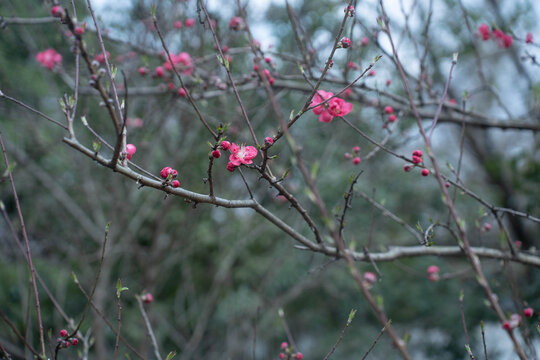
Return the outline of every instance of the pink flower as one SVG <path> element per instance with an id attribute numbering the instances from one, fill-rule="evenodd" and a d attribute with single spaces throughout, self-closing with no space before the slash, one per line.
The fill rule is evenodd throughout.
<path id="1" fill-rule="evenodd" d="M 234 143 L 233 142 L 230 149 L 231 153 L 229 159 L 232 164 L 237 167 L 243 164 L 247 165 L 252 163 L 252 159 L 256 157 L 258 153 L 257 149 L 252 146 L 247 146 L 243 145 L 239 146 Z"/>
<path id="2" fill-rule="evenodd" d="M 94 60 L 98 61 L 100 64 L 104 64 L 105 62 L 105 57 L 103 53 L 98 53 L 94 58 Z M 110 57 L 110 54 L 107 50 L 106 53 L 107 61 Z"/>
<path id="3" fill-rule="evenodd" d="M 489 39 L 490 38 L 489 27 L 487 24 L 484 23 L 479 26 L 478 30 L 481 35 L 483 40 L 485 41 Z"/>
<path id="4" fill-rule="evenodd" d="M 64 15 L 64 11 L 62 7 L 58 5 L 56 5 L 51 8 L 51 15 L 54 17 L 62 18 Z"/>
<path id="5" fill-rule="evenodd" d="M 391 122 L 395 122 L 397 118 L 396 115 L 392 114 L 390 116 L 389 114 L 388 121 Z"/>
<path id="6" fill-rule="evenodd" d="M 157 66 L 159 67 L 156 67 L 155 71 L 155 75 L 158 77 L 163 77 L 164 75 L 164 70 L 162 66 Z"/>
<path id="7" fill-rule="evenodd" d="M 375 283 L 376 279 L 376 275 L 372 272 L 366 272 L 363 274 L 363 278 L 367 283 L 371 284 Z"/>
<path id="8" fill-rule="evenodd" d="M 328 112 L 333 116 L 344 116 L 348 114 L 352 109 L 352 104 L 348 103 L 344 100 L 340 98 L 332 98 L 329 103 Z"/>
<path id="9" fill-rule="evenodd" d="M 312 110 L 315 115 L 319 115 L 319 121 L 328 123 L 332 121 L 333 117 L 328 111 L 328 104 L 322 105 L 317 105 L 334 96 L 332 92 L 327 92 L 320 89 L 315 95 L 310 105 L 311 107 L 316 106 Z"/>
<path id="10" fill-rule="evenodd" d="M 226 151 L 231 147 L 231 143 L 228 141 L 225 140 L 221 142 L 221 145 L 220 143 L 222 149 Z"/>
<path id="11" fill-rule="evenodd" d="M 180 182 L 177 180 L 173 180 L 171 184 L 173 188 L 177 188 L 180 187 Z"/>
<path id="12" fill-rule="evenodd" d="M 230 20 L 229 27 L 229 28 L 236 31 L 239 30 L 243 29 L 244 25 L 243 19 L 240 17 L 234 17 Z"/>
<path id="13" fill-rule="evenodd" d="M 128 127 L 139 128 L 143 126 L 143 120 L 140 118 L 127 118 L 126 120 L 126 124 Z"/>
<path id="14" fill-rule="evenodd" d="M 511 35 L 505 34 L 503 37 L 503 46 L 506 48 L 508 48 L 512 45 L 513 41 L 513 37 L 512 39 Z"/>
<path id="15" fill-rule="evenodd" d="M 36 55 L 36 59 L 42 66 L 48 68 L 46 69 L 52 70 L 56 65 L 61 63 L 62 61 L 62 56 L 52 48 L 50 48 L 40 52 Z"/>
<path id="16" fill-rule="evenodd" d="M 128 160 L 132 160 L 131 159 L 133 155 L 136 151 L 136 149 L 135 145 L 131 144 L 127 144 L 126 146 L 127 158 Z"/>
<path id="17" fill-rule="evenodd" d="M 533 316 L 534 310 L 531 308 L 529 307 L 524 309 L 524 313 L 525 317 L 530 318 Z"/>
<path id="18" fill-rule="evenodd" d="M 62 337 L 66 337 L 68 334 L 68 332 L 64 329 L 63 328 L 60 332 L 60 336 Z"/>
<path id="19" fill-rule="evenodd" d="M 435 282 L 439 280 L 440 279 L 439 274 L 439 270 L 438 266 L 434 265 L 432 265 L 427 268 L 428 278 L 430 281 Z M 422 169 L 425 170 L 427 169 Z"/>
<path id="20" fill-rule="evenodd" d="M 363 37 L 361 40 L 362 47 L 363 46 L 367 46 L 369 43 L 369 38 L 367 37 Z"/>
<path id="21" fill-rule="evenodd" d="M 526 43 L 532 43 L 533 41 L 533 34 L 530 32 L 528 32 L 526 36 Z"/>
<path id="22" fill-rule="evenodd" d="M 181 70 L 180 72 L 183 74 L 190 75 L 193 71 L 193 65 L 192 60 L 190 56 L 187 52 L 182 52 L 177 55 L 171 54 L 172 65 L 168 59 L 163 65 L 164 68 L 169 71 L 172 71 L 172 67 L 173 65 Z"/>
<path id="23" fill-rule="evenodd" d="M 189 18 L 185 20 L 184 24 L 185 26 L 190 28 L 194 26 L 195 24 L 195 19 L 193 18 Z"/>
<path id="24" fill-rule="evenodd" d="M 342 48 L 349 48 L 351 45 L 351 40 L 349 38 L 345 37 L 343 37 L 340 42 Z"/>
<path id="25" fill-rule="evenodd" d="M 170 167 L 164 167 L 160 172 L 160 176 L 164 179 L 176 178 L 178 174 L 177 170 L 173 169 Z"/>
<path id="26" fill-rule="evenodd" d="M 150 293 L 146 293 L 142 295 L 141 298 L 143 302 L 149 304 L 153 302 L 153 295 Z"/>
<path id="27" fill-rule="evenodd" d="M 282 342 L 280 346 L 280 349 L 283 350 L 287 349 L 288 347 L 288 343 L 286 342 Z"/>
<path id="28" fill-rule="evenodd" d="M 386 106 L 384 110 L 386 112 L 384 113 L 391 114 L 393 113 L 393 108 L 390 106 Z"/>
<path id="29" fill-rule="evenodd" d="M 175 29 L 179 29 L 183 27 L 181 26 L 183 26 L 181 21 L 177 20 L 175 21 L 174 22 L 174 27 Z"/>
<path id="30" fill-rule="evenodd" d="M 236 167 L 232 162 L 228 162 L 227 166 L 227 170 L 231 172 L 233 172 L 236 168 Z"/>

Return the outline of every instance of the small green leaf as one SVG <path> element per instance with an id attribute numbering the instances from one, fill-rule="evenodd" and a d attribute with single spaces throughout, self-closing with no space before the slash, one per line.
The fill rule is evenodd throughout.
<path id="1" fill-rule="evenodd" d="M 79 284 L 79 281 L 75 273 L 73 272 L 71 273 L 72 277 L 72 278 L 75 284 Z"/>
<path id="2" fill-rule="evenodd" d="M 129 290 L 127 287 L 123 287 L 122 284 L 121 279 L 118 279 L 116 286 L 116 294 L 117 298 L 120 298 L 121 293 L 124 291 Z"/>
<path id="3" fill-rule="evenodd" d="M 300 64 L 302 63 L 299 63 L 297 64 L 299 69 L 302 74 L 304 74 L 304 69 L 302 65 Z"/>
<path id="4" fill-rule="evenodd" d="M 318 171 L 320 167 L 320 165 L 319 161 L 315 161 L 312 166 L 311 169 L 310 175 L 312 179 L 315 179 L 317 177 Z"/>
<path id="5" fill-rule="evenodd" d="M 81 118 L 81 122 L 82 122 L 84 126 L 88 126 L 88 122 L 87 121 L 86 116 L 82 116 Z"/>
<path id="6" fill-rule="evenodd" d="M 153 4 L 152 3 L 150 7 L 151 11 L 151 16 L 154 17 L 155 15 L 155 5 Z"/>
<path id="7" fill-rule="evenodd" d="M 282 176 L 282 177 L 284 180 L 287 176 L 290 170 L 290 168 L 287 168 L 284 172 Z"/>
<path id="8" fill-rule="evenodd" d="M 98 153 L 100 149 L 102 144 L 101 143 L 101 142 L 96 140 L 92 142 L 92 147 L 95 153 Z"/>
<path id="9" fill-rule="evenodd" d="M 349 314 L 347 323 L 350 324 L 354 318 L 356 313 L 356 310 L 354 309 L 352 309 Z"/>
<path id="10" fill-rule="evenodd" d="M 111 65 L 111 75 L 114 80 L 116 77 L 116 76 L 118 69 L 115 65 Z"/>
<path id="11" fill-rule="evenodd" d="M 170 360 L 174 358 L 176 355 L 176 351 L 172 351 L 167 355 L 166 360 Z"/>
<path id="12" fill-rule="evenodd" d="M 220 54 L 216 54 L 218 60 L 221 65 L 224 65 L 224 60 L 223 58 Z"/>

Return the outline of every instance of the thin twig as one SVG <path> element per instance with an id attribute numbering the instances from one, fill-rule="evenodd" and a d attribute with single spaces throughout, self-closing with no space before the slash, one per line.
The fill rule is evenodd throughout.
<path id="1" fill-rule="evenodd" d="M 348 319 L 345 326 L 342 330 L 340 336 L 332 348 L 326 355 L 323 360 L 328 360 L 330 357 L 335 351 L 341 342 L 347 330 L 352 322 L 353 319 L 356 312 L 356 310 L 352 309 L 348 317 Z"/>
<path id="2" fill-rule="evenodd" d="M 121 335 L 116 333 L 117 331 L 111 322 L 107 318 L 100 309 L 96 307 L 96 306 L 82 286 L 79 281 L 75 277 L 75 283 L 81 292 L 86 298 L 90 303 L 95 312 L 99 315 L 113 333 L 118 336 L 125 346 L 133 352 L 135 356 L 142 360 L 147 359 L 141 354 Z"/>
<path id="3" fill-rule="evenodd" d="M 140 296 L 136 296 L 136 299 L 139 306 L 139 309 L 142 315 L 147 331 L 152 343 L 152 345 L 156 359 L 161 360 L 162 358 L 160 354 L 159 349 L 156 338 L 153 331 L 150 321 L 144 307 L 142 300 Z"/>
<path id="4" fill-rule="evenodd" d="M 257 138 L 250 120 L 245 109 L 243 102 L 240 97 L 239 93 L 234 80 L 232 76 L 228 62 L 224 53 L 220 42 L 215 31 L 213 23 L 210 18 L 205 5 L 204 1 L 198 0 L 198 3 L 202 9 L 204 13 L 210 29 L 212 33 L 216 46 L 220 56 L 221 62 L 225 69 L 234 92 L 236 98 L 241 110 L 243 117 L 250 132 L 253 140 L 258 147 L 260 147 Z"/>
<path id="5" fill-rule="evenodd" d="M 11 187 L 21 227 L 23 237 L 26 249 L 26 255 L 31 275 L 31 281 L 35 299 L 35 303 L 37 314 L 39 334 L 41 349 L 41 355 L 44 359 L 46 356 L 44 334 L 43 326 L 40 303 L 36 279 L 36 271 L 32 259 L 29 241 L 23 216 L 12 172 L 10 171 L 8 175 L 10 180 Z M 6 164 L 6 169 L 10 169 L 10 166 L 5 147 L 1 130 L 0 131 L 0 143 L 2 150 L 5 166 Z"/>
<path id="6" fill-rule="evenodd" d="M 375 346 L 380 338 L 389 326 L 391 325 L 392 321 L 391 319 L 390 319 L 380 332 L 377 337 L 372 344 L 368 350 L 361 359 L 361 360 L 365 360 L 369 354 Z"/>
<path id="7" fill-rule="evenodd" d="M 12 323 L 2 310 L 0 308 L 0 316 L 12 330 L 17 337 L 24 343 L 26 348 L 30 350 L 33 354 L 40 358 L 41 356 L 38 351 L 33 348 L 32 345 L 27 342 L 25 338 L 17 329 L 16 325 Z"/>
<path id="8" fill-rule="evenodd" d="M 97 271 L 92 289 L 88 300 L 83 311 L 83 313 L 75 329 L 70 336 L 71 337 L 75 335 L 78 331 L 83 322 L 84 321 L 90 307 L 91 302 L 95 293 L 100 276 L 102 270 L 105 257 L 106 246 L 108 241 L 108 234 L 110 226 L 110 223 L 108 223 L 105 228 L 105 233 L 102 248 L 101 255 Z"/>
<path id="9" fill-rule="evenodd" d="M 483 347 L 484 353 L 484 359 L 487 360 L 488 360 L 487 346 L 486 345 L 484 327 L 484 322 L 482 321 L 480 321 L 481 333 Z"/>
<path id="10" fill-rule="evenodd" d="M 464 308 L 463 306 L 464 294 L 463 290 L 461 290 L 459 298 L 459 304 L 462 323 L 465 335 L 466 345 L 467 347 L 470 347 L 470 340 L 465 317 Z M 470 359 L 472 360 L 475 358 L 469 348 L 468 352 L 469 352 Z"/>
<path id="11" fill-rule="evenodd" d="M 163 48 L 171 65 L 172 69 L 180 83 L 186 94 L 187 99 L 192 106 L 199 118 L 199 119 L 211 134 L 216 141 L 218 140 L 218 136 L 216 132 L 212 129 L 204 118 L 202 114 L 194 101 L 193 97 L 191 95 L 190 90 L 186 87 L 182 77 L 178 72 L 174 63 L 172 60 L 169 50 L 165 42 L 163 37 L 159 26 L 156 18 L 154 15 L 153 21 L 156 31 L 161 42 Z"/>

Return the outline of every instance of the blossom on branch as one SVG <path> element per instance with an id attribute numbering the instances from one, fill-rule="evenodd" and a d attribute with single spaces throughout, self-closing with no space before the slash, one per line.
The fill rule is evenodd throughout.
<path id="1" fill-rule="evenodd" d="M 340 98 L 332 98 L 335 95 L 331 92 L 327 92 L 322 90 L 319 90 L 312 101 L 310 105 L 313 109 L 313 113 L 316 115 L 319 115 L 319 121 L 328 123 L 332 121 L 333 117 L 342 116 L 347 115 L 352 109 L 352 104 L 348 103 L 344 100 Z M 331 98 L 327 103 L 321 104 L 324 102 Z"/>
<path id="2" fill-rule="evenodd" d="M 54 67 L 62 62 L 62 55 L 52 48 L 50 48 L 38 53 L 37 52 L 36 59 L 42 66 L 48 68 L 46 69 L 52 70 Z"/>
<path id="3" fill-rule="evenodd" d="M 241 166 L 239 165 L 243 164 L 247 165 L 252 163 L 252 159 L 256 157 L 258 153 L 257 149 L 255 147 L 242 145 L 240 146 L 234 143 L 233 142 L 230 148 L 231 154 L 229 158 L 230 162 L 236 167 Z"/>

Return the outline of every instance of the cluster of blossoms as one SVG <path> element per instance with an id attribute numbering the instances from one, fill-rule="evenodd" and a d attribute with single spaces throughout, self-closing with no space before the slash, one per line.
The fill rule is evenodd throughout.
<path id="1" fill-rule="evenodd" d="M 411 171 L 416 165 L 419 165 L 423 163 L 423 157 L 422 159 L 423 154 L 421 150 L 414 150 L 412 155 L 412 160 L 414 164 L 415 165 L 410 165 L 408 164 L 404 165 L 404 171 L 407 172 Z M 429 170 L 425 168 L 421 171 L 422 176 L 428 176 L 429 174 Z"/>
<path id="2" fill-rule="evenodd" d="M 428 279 L 434 282 L 439 280 L 440 279 L 439 274 L 440 270 L 438 266 L 434 265 L 432 265 L 427 268 Z"/>
<path id="3" fill-rule="evenodd" d="M 506 330 L 510 330 L 519 326 L 521 322 L 521 315 L 515 313 L 513 314 L 512 314 L 509 321 L 505 321 L 502 325 L 502 327 Z M 523 311 L 523 315 L 527 318 L 532 318 L 534 314 L 534 310 L 530 307 L 526 307 Z"/>
<path id="4" fill-rule="evenodd" d="M 509 321 L 505 321 L 502 325 L 502 327 L 506 330 L 510 330 L 519 326 L 521 322 L 521 315 L 517 314 L 512 314 Z"/>
<path id="5" fill-rule="evenodd" d="M 300 352 L 294 352 L 292 347 L 289 347 L 288 343 L 286 342 L 282 342 L 280 346 L 281 353 L 280 351 L 279 358 L 282 359 L 293 359 L 302 360 L 304 355 Z"/>
<path id="6" fill-rule="evenodd" d="M 191 57 L 187 52 L 182 52 L 176 55 L 171 53 L 170 55 L 172 62 L 167 58 L 163 65 L 159 75 L 156 67 L 156 74 L 159 78 L 164 76 L 163 68 L 169 71 L 173 71 L 173 66 L 180 70 L 181 73 L 187 75 L 191 75 L 194 69 Z"/>
<path id="7" fill-rule="evenodd" d="M 98 53 L 100 54 L 95 55 L 94 60 L 98 62 L 98 63 L 102 65 L 105 64 L 105 57 L 106 55 L 107 60 L 111 59 L 110 58 L 110 54 L 107 50 L 105 54 L 105 55 L 103 53 Z"/>
<path id="8" fill-rule="evenodd" d="M 67 330 L 63 329 L 60 332 L 60 338 L 57 339 L 60 348 L 66 348 L 72 345 L 75 346 L 78 344 L 78 339 L 73 337 L 69 338 L 67 338 L 68 334 Z"/>
<path id="9" fill-rule="evenodd" d="M 490 32 L 489 26 L 484 23 L 478 27 L 478 31 L 483 40 L 485 41 L 489 40 L 492 33 L 495 40 L 500 47 L 508 48 L 513 44 L 513 39 L 511 35 L 505 34 L 502 30 L 493 28 Z M 530 39 L 532 43 L 532 33 Z"/>
<path id="10" fill-rule="evenodd" d="M 273 85 L 275 81 L 270 72 L 268 69 L 263 69 L 262 72 L 265 78 L 267 79 L 271 86 L 272 85 Z M 258 65 L 254 65 L 253 68 L 252 78 L 258 75 L 258 71 L 259 69 Z M 271 58 L 267 57 L 266 56 L 265 61 L 270 64 L 271 62 Z"/>
<path id="11" fill-rule="evenodd" d="M 334 117 L 338 117 L 347 115 L 351 111 L 353 107 L 351 103 L 347 103 L 343 99 L 335 97 L 333 93 L 319 90 L 315 95 L 310 105 L 314 114 L 319 116 L 319 121 L 328 123 L 332 121 Z M 331 99 L 328 101 L 326 100 Z"/>
<path id="12" fill-rule="evenodd" d="M 175 188 L 181 187 L 180 186 L 180 182 L 177 180 L 172 180 L 175 179 L 178 175 L 178 171 L 170 167 L 164 167 L 160 172 L 160 176 L 165 180 L 163 185 L 170 185 Z"/>
<path id="13" fill-rule="evenodd" d="M 36 59 L 42 66 L 47 68 L 47 69 L 51 70 L 55 67 L 62 62 L 62 55 L 52 48 L 50 48 L 40 52 L 36 54 Z"/>
<path id="14" fill-rule="evenodd" d="M 362 159 L 358 156 L 360 149 L 360 147 L 358 146 L 354 146 L 352 150 L 354 154 L 354 158 L 353 155 L 350 153 L 345 153 L 344 156 L 346 160 L 350 160 L 352 159 L 353 164 L 356 165 L 360 164 L 361 160 Z"/>
<path id="15" fill-rule="evenodd" d="M 396 121 L 397 118 L 392 107 L 390 106 L 386 106 L 384 110 L 385 113 L 388 114 L 388 122 L 392 123 Z"/>
<path id="16" fill-rule="evenodd" d="M 174 28 L 176 29 L 180 29 L 184 26 L 188 27 L 189 28 L 193 27 L 195 24 L 195 19 L 193 18 L 188 18 L 182 23 L 183 22 L 179 20 L 175 20 L 173 24 Z"/>

